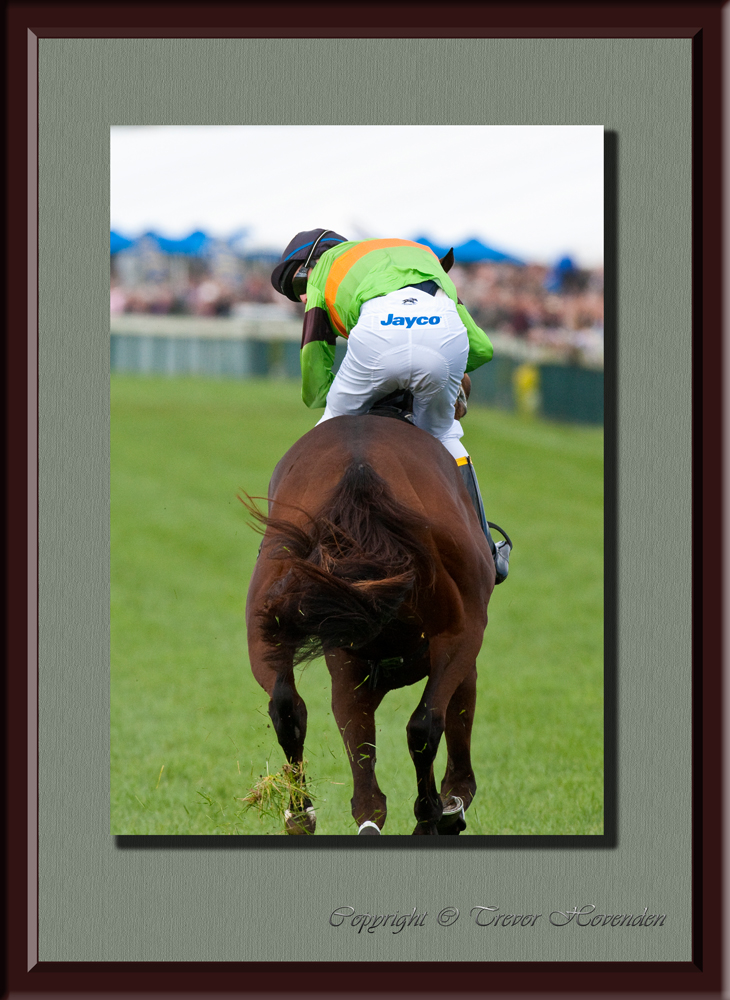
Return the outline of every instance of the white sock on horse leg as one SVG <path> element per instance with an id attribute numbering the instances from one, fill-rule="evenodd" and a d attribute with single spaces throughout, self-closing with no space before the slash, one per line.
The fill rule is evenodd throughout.
<path id="1" fill-rule="evenodd" d="M 380 835 L 380 829 L 374 821 L 367 820 L 360 825 L 358 829 L 358 835 L 363 832 L 364 829 L 369 828 L 374 828 Z"/>

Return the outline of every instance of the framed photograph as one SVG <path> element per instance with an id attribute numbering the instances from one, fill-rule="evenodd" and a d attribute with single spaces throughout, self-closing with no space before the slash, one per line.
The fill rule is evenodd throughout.
<path id="1" fill-rule="evenodd" d="M 456 7 L 447 27 L 415 25 L 409 9 L 304 9 L 221 8 L 168 8 L 9 7 L 9 324 L 8 353 L 10 543 L 8 732 L 15 759 L 8 785 L 9 990 L 42 993 L 120 988 L 131 991 L 268 992 L 295 977 L 320 992 L 348 992 L 386 972 L 390 991 L 473 992 L 579 990 L 720 991 L 720 718 L 721 568 L 703 567 L 698 517 L 721 524 L 720 199 L 721 9 L 671 6 L 578 8 Z M 225 634 L 243 593 L 215 595 L 216 606 L 198 649 L 184 630 L 192 608 L 205 599 L 206 547 L 188 535 L 196 578 L 187 595 L 164 594 L 179 616 L 178 645 L 161 646 L 145 558 L 130 559 L 114 582 L 114 531 L 123 530 L 139 553 L 174 562 L 181 554 L 154 510 L 162 509 L 164 440 L 151 416 L 160 401 L 109 382 L 110 129 L 207 128 L 602 128 L 604 137 L 605 425 L 602 676 L 589 713 L 602 721 L 598 756 L 582 702 L 563 701 L 539 662 L 515 667 L 523 684 L 541 688 L 543 717 L 565 716 L 551 731 L 574 765 L 539 778 L 547 756 L 520 733 L 500 728 L 497 707 L 479 764 L 486 777 L 490 752 L 503 763 L 499 785 L 522 810 L 490 818 L 488 796 L 475 800 L 474 833 L 447 844 L 437 838 L 320 836 L 290 837 L 244 831 L 206 781 L 217 765 L 261 773 L 261 763 L 282 761 L 260 692 L 261 733 L 244 741 L 214 722 L 202 765 L 205 717 L 180 716 L 177 734 L 164 727 L 194 690 L 235 701 L 250 682 L 244 635 Z M 350 148 L 292 170 L 305 201 L 308 181 L 357 157 Z M 596 649 L 564 638 L 566 674 L 583 677 Z M 210 649 L 222 650 L 228 673 L 220 689 L 203 676 Z M 182 396 L 168 393 L 169 412 L 195 436 Z M 200 800 L 194 819 L 175 782 L 187 767 L 186 782 Z M 529 587 L 506 619 L 529 628 Z M 442 180 L 457 191 L 468 151 L 455 148 L 453 175 Z M 321 797 L 349 806 L 349 775 Z M 212 524 L 210 535 L 232 563 L 230 532 Z M 148 445 L 144 458 L 114 463 L 131 441 Z M 170 477 L 170 503 L 191 512 L 201 497 L 179 502 L 180 484 Z M 599 774 L 590 805 L 579 799 L 588 769 Z M 248 434 L 264 439 L 273 423 L 266 408 Z M 565 559 L 568 538 L 555 540 L 544 559 Z M 126 672 L 113 673 L 117 642 L 125 643 Z M 511 644 L 497 626 L 490 657 Z M 124 416 L 126 437 L 116 434 L 110 405 Z M 247 412 L 241 397 L 230 397 L 229 416 Z M 493 598 L 507 606 L 509 579 Z M 127 523 L 113 520 L 125 496 Z M 165 795 L 170 812 L 152 816 Z M 395 723 L 402 734 L 412 704 Z M 152 676 L 168 687 L 153 694 Z"/>
<path id="2" fill-rule="evenodd" d="M 536 847 L 540 836 L 608 846 L 616 823 L 604 810 L 604 683 L 613 684 L 613 655 L 604 674 L 603 320 L 604 136 L 603 126 L 206 125 L 111 128 L 111 832 L 118 836 L 409 835 L 438 829 L 452 847 L 471 836 Z M 444 814 L 414 819 L 417 773 L 428 773 L 418 723 L 442 684 L 451 688 L 435 762 Z M 291 178 L 292 162 L 316 163 L 326 151 L 350 150 L 347 170 L 311 170 L 305 193 Z M 491 587 L 487 563 L 506 552 L 499 530 L 518 547 L 521 571 Z M 249 498 L 270 495 L 277 526 L 262 540 Z M 314 260 L 304 308 L 284 279 L 307 259 Z M 342 446 L 368 465 L 368 481 L 347 476 Z M 460 367 L 443 383 L 444 364 L 458 363 L 471 371 L 459 403 Z M 326 422 L 377 406 L 383 419 Z M 302 481 L 291 456 L 312 447 Z M 439 644 L 454 641 L 448 668 L 439 666 Z M 485 516 L 500 528 L 479 524 L 480 480 Z M 289 720 L 281 705 L 291 694 L 298 706 Z M 314 213 L 333 228 L 308 231 Z M 334 281 L 341 299 L 326 306 Z M 240 671 L 247 646 L 252 670 Z M 369 359 L 360 383 L 361 350 Z"/>

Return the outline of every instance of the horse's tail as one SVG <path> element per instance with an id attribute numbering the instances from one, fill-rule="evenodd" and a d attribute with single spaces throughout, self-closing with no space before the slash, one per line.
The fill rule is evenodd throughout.
<path id="1" fill-rule="evenodd" d="M 266 640 L 272 645 L 293 648 L 295 662 L 307 661 L 333 648 L 352 647 L 357 650 L 376 638 L 418 586 L 431 586 L 435 578 L 435 560 L 424 538 L 428 521 L 396 498 L 388 484 L 366 462 L 354 460 L 321 508 L 304 528 L 255 512 L 258 519 L 274 532 L 276 543 L 269 555 L 286 563 L 288 569 L 269 592 L 258 617 Z"/>

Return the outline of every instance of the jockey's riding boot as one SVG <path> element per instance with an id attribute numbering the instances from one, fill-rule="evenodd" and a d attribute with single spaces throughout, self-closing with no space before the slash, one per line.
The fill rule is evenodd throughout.
<path id="1" fill-rule="evenodd" d="M 484 511 L 480 490 L 471 459 L 467 456 L 456 461 L 487 540 L 493 557 L 496 571 L 496 578 L 495 585 L 502 583 L 507 577 L 509 570 L 509 558 L 511 550 L 510 540 L 498 542 L 495 546 Z"/>

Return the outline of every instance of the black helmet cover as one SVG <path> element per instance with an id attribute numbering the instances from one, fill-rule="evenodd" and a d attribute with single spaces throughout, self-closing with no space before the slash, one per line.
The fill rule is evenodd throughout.
<path id="1" fill-rule="evenodd" d="M 292 287 L 292 279 L 294 274 L 302 264 L 312 259 L 316 259 L 326 250 L 334 246 L 347 241 L 344 237 L 330 230 L 322 229 L 315 229 L 298 233 L 287 246 L 284 251 L 281 259 L 272 272 L 271 281 L 274 288 L 292 301 L 299 302 L 298 297 L 294 295 Z"/>

